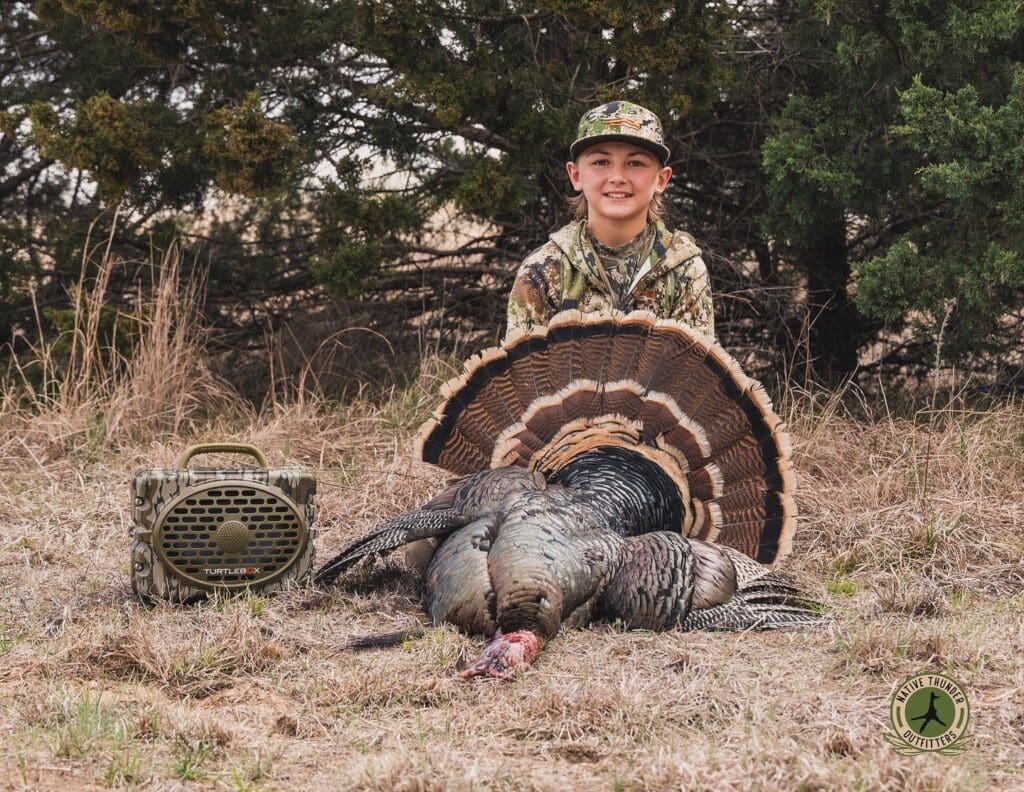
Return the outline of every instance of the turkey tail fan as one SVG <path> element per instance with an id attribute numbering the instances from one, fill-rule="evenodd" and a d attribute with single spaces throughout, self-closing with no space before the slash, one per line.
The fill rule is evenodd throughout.
<path id="1" fill-rule="evenodd" d="M 486 350 L 467 361 L 464 373 L 444 384 L 442 403 L 421 429 L 417 452 L 422 459 L 460 475 L 504 465 L 520 465 L 550 476 L 575 455 L 604 444 L 630 447 L 658 463 L 672 479 L 689 505 L 685 524 L 673 527 L 687 535 L 732 547 L 764 564 L 772 564 L 789 553 L 795 527 L 794 476 L 788 437 L 762 386 L 745 375 L 737 362 L 716 341 L 676 321 L 659 319 L 649 312 L 584 314 L 571 310 L 554 316 L 548 325 L 513 333 L 501 347 Z"/>

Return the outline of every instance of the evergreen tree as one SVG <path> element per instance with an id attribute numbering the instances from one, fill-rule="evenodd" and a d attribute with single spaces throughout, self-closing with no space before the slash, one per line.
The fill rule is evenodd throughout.
<path id="1" fill-rule="evenodd" d="M 820 367 L 846 373 L 856 368 L 858 352 L 883 321 L 892 333 L 911 323 L 916 331 L 913 341 L 891 352 L 886 363 L 898 364 L 932 358 L 933 342 L 942 331 L 947 359 L 956 359 L 998 340 L 1002 317 L 1021 306 L 1024 246 L 1019 220 L 1022 197 L 1021 92 L 1024 19 L 1016 2 L 844 2 L 809 0 L 799 4 L 800 14 L 787 29 L 786 46 L 800 65 L 795 90 L 764 149 L 770 200 L 765 226 L 783 243 L 785 253 L 807 276 L 811 301 L 823 307 L 810 339 Z"/>

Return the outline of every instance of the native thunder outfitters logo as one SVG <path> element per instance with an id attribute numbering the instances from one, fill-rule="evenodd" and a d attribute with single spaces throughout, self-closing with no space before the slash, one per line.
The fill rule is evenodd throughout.
<path id="1" fill-rule="evenodd" d="M 959 684 L 947 676 L 933 673 L 922 673 L 909 678 L 896 691 L 890 704 L 890 718 L 895 732 L 882 735 L 900 755 L 912 755 L 933 751 L 942 755 L 956 755 L 964 752 L 971 737 L 967 732 L 970 714 L 965 692 Z"/>

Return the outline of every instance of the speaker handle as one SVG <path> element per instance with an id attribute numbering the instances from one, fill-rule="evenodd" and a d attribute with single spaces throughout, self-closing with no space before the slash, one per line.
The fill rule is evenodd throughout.
<path id="1" fill-rule="evenodd" d="M 266 457 L 259 449 L 252 445 L 240 443 L 226 442 L 222 443 L 204 443 L 191 446 L 184 451 L 176 462 L 176 469 L 185 470 L 188 463 L 194 456 L 203 453 L 237 453 L 250 455 L 256 459 L 261 467 L 265 468 L 269 467 Z"/>

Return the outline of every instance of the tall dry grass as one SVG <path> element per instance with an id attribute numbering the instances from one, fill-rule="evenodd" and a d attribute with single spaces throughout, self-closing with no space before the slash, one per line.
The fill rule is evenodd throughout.
<path id="1" fill-rule="evenodd" d="M 149 269 L 148 278 L 138 279 L 154 284 L 151 291 L 136 293 L 133 313 L 114 312 L 105 297 L 114 270 L 127 264 L 111 254 L 109 238 L 101 249 L 86 247 L 78 280 L 71 290 L 72 315 L 69 330 L 54 339 L 39 331 L 37 344 L 27 353 L 13 358 L 3 385 L 0 420 L 3 444 L 39 445 L 58 453 L 97 452 L 126 449 L 153 440 L 182 437 L 218 413 L 237 417 L 241 405 L 225 381 L 212 370 L 205 353 L 206 334 L 201 322 L 202 281 L 183 275 L 182 254 L 174 244 L 141 265 Z M 115 313 L 109 334 L 101 327 L 101 319 Z M 37 310 L 36 321 L 43 321 Z"/>
<path id="2" fill-rule="evenodd" d="M 39 341 L 27 352 L 14 357 L 0 383 L 0 453 L 6 457 L 81 461 L 119 454 L 139 458 L 141 449 L 149 449 L 151 464 L 167 462 L 165 447 L 180 447 L 193 440 L 232 437 L 283 447 L 289 455 L 316 459 L 319 466 L 332 466 L 339 471 L 381 445 L 364 427 L 377 420 L 401 433 L 410 431 L 437 393 L 437 385 L 456 371 L 458 362 L 452 355 L 440 356 L 426 340 L 421 343 L 419 368 L 409 377 L 393 371 L 389 378 L 402 384 L 390 386 L 359 378 L 368 372 L 352 364 L 366 347 L 367 328 L 351 327 L 332 333 L 307 352 L 301 366 L 283 358 L 285 345 L 292 356 L 302 342 L 286 329 L 267 336 L 266 365 L 262 404 L 241 391 L 235 369 L 209 353 L 210 335 L 202 320 L 204 282 L 196 267 L 184 267 L 182 250 L 174 244 L 143 262 L 124 262 L 111 252 L 111 238 L 86 248 L 79 276 L 70 293 L 72 308 L 69 330 L 53 338 L 42 330 L 43 317 L 36 313 Z M 105 299 L 113 271 L 130 265 L 149 270 L 137 282 L 153 285 L 136 293 L 130 314 L 114 309 Z M 380 338 L 373 348 L 377 367 L 388 366 L 387 339 Z M 117 317 L 105 327 L 101 320 L 114 312 Z M 321 382 L 325 371 L 330 371 L 330 382 Z"/>

